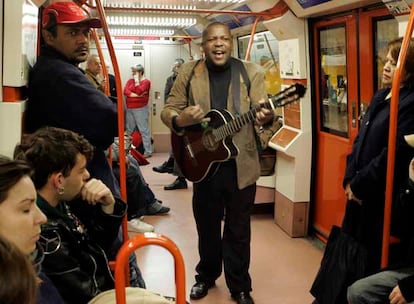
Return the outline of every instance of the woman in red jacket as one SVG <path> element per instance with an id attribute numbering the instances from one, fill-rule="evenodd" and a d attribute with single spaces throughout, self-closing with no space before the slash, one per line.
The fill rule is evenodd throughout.
<path id="1" fill-rule="evenodd" d="M 133 78 L 129 79 L 126 84 L 124 90 L 124 95 L 126 96 L 127 116 L 127 129 L 130 134 L 137 128 L 142 136 L 144 148 L 144 157 L 151 157 L 153 150 L 149 128 L 149 105 L 148 105 L 151 82 L 150 80 L 144 77 L 144 67 L 139 64 L 132 67 L 132 72 Z"/>

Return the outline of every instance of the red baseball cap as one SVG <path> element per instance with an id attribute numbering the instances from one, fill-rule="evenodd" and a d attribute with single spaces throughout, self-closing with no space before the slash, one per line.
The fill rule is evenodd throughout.
<path id="1" fill-rule="evenodd" d="M 56 24 L 69 24 L 88 23 L 91 28 L 102 28 L 100 19 L 91 17 L 79 6 L 76 3 L 67 1 L 69 2 L 55 2 L 44 8 L 42 18 L 42 27 L 47 28 L 49 24 L 50 18 L 50 14 L 54 15 L 56 19 Z"/>

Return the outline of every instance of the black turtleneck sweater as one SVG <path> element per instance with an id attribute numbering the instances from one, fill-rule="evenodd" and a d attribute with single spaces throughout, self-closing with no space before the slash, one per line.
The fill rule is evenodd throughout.
<path id="1" fill-rule="evenodd" d="M 214 65 L 213 63 L 206 59 L 206 65 L 208 69 L 209 73 L 210 88 L 211 104 L 212 109 L 227 109 L 227 103 L 229 86 L 231 81 L 231 59 L 225 65 L 221 66 Z"/>

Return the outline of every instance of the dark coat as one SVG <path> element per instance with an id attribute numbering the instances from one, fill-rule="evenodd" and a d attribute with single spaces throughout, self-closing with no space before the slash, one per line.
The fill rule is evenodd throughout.
<path id="1" fill-rule="evenodd" d="M 87 228 L 72 214 L 67 204 L 62 202 L 55 208 L 49 205 L 39 194 L 36 203 L 49 220 L 42 226 L 41 239 L 40 243 L 45 254 L 42 263 L 42 270 L 51 280 L 66 303 L 86 303 L 100 292 L 114 288 L 114 281 L 108 263 L 108 259 L 105 251 L 110 248 L 117 236 L 119 228 L 126 211 L 126 205 L 118 200 L 115 204 L 114 214 L 109 215 L 102 212 L 95 214 L 93 219 L 94 225 Z"/>
<path id="2" fill-rule="evenodd" d="M 36 63 L 30 73 L 29 81 L 28 98 L 25 126 L 26 132 L 31 133 L 44 126 L 52 126 L 70 130 L 83 135 L 95 148 L 94 158 L 88 163 L 88 169 L 92 177 L 102 180 L 115 194 L 119 191 L 104 152 L 113 142 L 118 133 L 117 124 L 117 112 L 116 105 L 106 96 L 95 88 L 77 66 L 70 62 L 60 53 L 49 47 L 43 47 Z"/>
<path id="3" fill-rule="evenodd" d="M 164 102 L 168 101 L 167 100 L 172 87 L 177 76 L 177 75 L 178 74 L 174 73 L 168 77 L 166 81 L 164 92 Z"/>
<path id="4" fill-rule="evenodd" d="M 403 251 L 401 263 L 390 268 L 392 269 L 405 268 L 414 266 L 414 223 L 413 219 L 414 211 L 414 181 L 407 179 L 408 181 L 402 189 L 396 204 L 394 206 L 392 214 L 395 228 L 394 228 L 401 240 L 401 246 Z M 414 299 L 414 275 L 411 275 L 399 281 L 398 284 L 403 295 L 406 300 L 411 303 Z"/>
<path id="5" fill-rule="evenodd" d="M 382 89 L 375 94 L 363 120 L 357 137 L 354 142 L 352 152 L 348 155 L 345 176 L 343 182 L 344 187 L 349 183 L 355 196 L 362 200 L 362 206 L 353 201 L 348 201 L 342 228 L 346 232 L 360 241 L 368 249 L 368 264 L 367 272 L 377 271 L 380 266 L 381 247 L 385 193 L 387 160 L 390 106 L 389 100 L 384 100 L 390 89 Z M 394 194 L 398 193 L 408 176 L 408 166 L 413 154 L 413 149 L 404 141 L 404 135 L 414 134 L 414 89 L 405 87 L 400 90 L 397 130 L 394 181 Z"/>

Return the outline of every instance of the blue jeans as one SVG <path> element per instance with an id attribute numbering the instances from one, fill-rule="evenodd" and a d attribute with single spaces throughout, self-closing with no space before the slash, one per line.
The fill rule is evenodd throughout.
<path id="1" fill-rule="evenodd" d="M 135 254 L 136 253 L 132 253 L 129 257 L 130 282 L 130 287 L 135 287 L 146 288 L 146 285 L 141 272 L 138 266 L 137 261 Z M 115 260 L 117 254 L 120 248 L 123 244 L 122 237 L 122 230 L 120 227 L 119 231 L 118 236 L 113 245 L 112 246 L 111 251 L 108 255 L 108 259 Z"/>
<path id="2" fill-rule="evenodd" d="M 135 108 L 127 109 L 127 129 L 130 134 L 137 128 L 141 134 L 144 148 L 145 152 L 151 154 L 153 153 L 153 148 L 151 142 L 151 138 L 149 128 L 149 104 L 141 108 Z"/>
<path id="3" fill-rule="evenodd" d="M 128 212 L 128 220 L 140 217 L 140 216 L 145 214 L 146 208 L 157 201 L 154 194 L 145 180 L 143 176 L 138 163 L 129 153 L 127 156 L 130 164 L 126 171 L 127 194 Z M 113 165 L 113 170 L 116 177 L 119 181 L 119 165 L 115 162 Z"/>
<path id="4" fill-rule="evenodd" d="M 397 286 L 399 280 L 414 274 L 414 268 L 405 268 L 401 269 L 383 271 L 359 280 L 354 283 L 349 287 L 348 286 L 347 299 L 350 304 L 372 304 L 389 303 L 388 297 L 395 286 Z"/>

